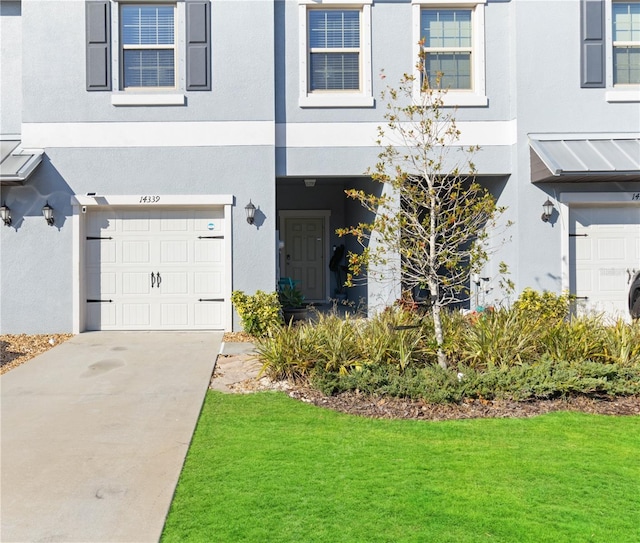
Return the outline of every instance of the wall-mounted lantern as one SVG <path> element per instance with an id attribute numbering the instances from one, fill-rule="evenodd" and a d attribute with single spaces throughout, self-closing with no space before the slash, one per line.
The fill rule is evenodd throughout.
<path id="1" fill-rule="evenodd" d="M 541 217 L 541 218 L 543 222 L 548 222 L 552 215 L 554 210 L 554 206 L 550 199 L 547 199 L 543 205 L 543 213 Z"/>
<path id="2" fill-rule="evenodd" d="M 12 223 L 11 212 L 10 208 L 4 203 L 0 207 L 0 217 L 4 223 L 5 226 L 11 226 Z"/>
<path id="3" fill-rule="evenodd" d="M 49 226 L 53 226 L 55 221 L 53 214 L 53 208 L 49 205 L 47 200 L 47 202 L 43 208 L 42 207 L 42 212 L 44 217 L 46 221 Z"/>
<path id="4" fill-rule="evenodd" d="M 246 219 L 248 223 L 248 224 L 252 225 L 254 223 L 255 217 L 256 208 L 250 199 L 249 205 L 248 203 L 245 207 L 246 215 Z"/>

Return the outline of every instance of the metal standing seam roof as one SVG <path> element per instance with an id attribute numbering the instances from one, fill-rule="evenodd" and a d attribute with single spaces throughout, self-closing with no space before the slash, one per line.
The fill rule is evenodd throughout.
<path id="1" fill-rule="evenodd" d="M 21 184 L 30 176 L 41 161 L 43 152 L 42 150 L 33 150 L 27 151 L 22 149 L 21 144 L 21 139 L 4 136 L 0 138 L 0 185 L 16 185 Z"/>
<path id="2" fill-rule="evenodd" d="M 560 181 L 559 177 L 573 177 L 565 180 L 592 180 L 596 176 L 605 180 L 611 177 L 628 176 L 636 176 L 640 181 L 640 138 L 625 136 L 606 138 L 598 138 L 592 137 L 582 138 L 578 135 L 559 138 L 554 138 L 550 134 L 548 138 L 543 136 L 537 137 L 530 136 L 529 140 L 530 146 L 536 156 L 532 155 L 532 182 L 553 180 Z M 544 172 L 536 162 L 536 158 L 542 162 L 548 171 Z"/>

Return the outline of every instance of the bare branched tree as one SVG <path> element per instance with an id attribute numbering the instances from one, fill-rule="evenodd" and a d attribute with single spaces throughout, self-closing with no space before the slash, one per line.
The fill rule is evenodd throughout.
<path id="1" fill-rule="evenodd" d="M 420 93 L 414 93 L 414 76 L 405 74 L 398 88 L 387 87 L 382 96 L 387 108 L 385 115 L 386 126 L 378 128 L 378 144 L 382 147 L 376 166 L 367 172 L 373 180 L 386 185 L 380 196 L 361 190 L 346 190 L 347 195 L 356 200 L 375 217 L 371 223 L 364 223 L 338 230 L 339 235 L 353 235 L 362 246 L 362 252 L 348 254 L 348 285 L 375 269 L 399 269 L 401 274 L 402 297 L 412 299 L 415 289 L 429 290 L 438 351 L 438 364 L 447 368 L 441 312 L 444 307 L 468 299 L 470 274 L 480 270 L 489 257 L 488 237 L 502 211 L 488 190 L 475 181 L 476 169 L 472 160 L 477 147 L 462 148 L 459 144 L 460 134 L 451 109 L 443 107 L 446 91 L 429 87 L 426 76 Z M 376 244 L 369 243 L 374 237 Z"/>

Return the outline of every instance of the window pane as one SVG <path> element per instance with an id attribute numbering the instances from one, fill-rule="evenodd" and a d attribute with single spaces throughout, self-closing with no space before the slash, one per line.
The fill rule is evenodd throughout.
<path id="1" fill-rule="evenodd" d="M 143 6 L 123 5 L 121 9 L 121 37 L 123 45 L 174 45 L 174 6 Z"/>
<path id="2" fill-rule="evenodd" d="M 175 87 L 174 50 L 125 50 L 123 71 L 124 81 L 124 87 Z"/>
<path id="3" fill-rule="evenodd" d="M 360 43 L 359 34 L 359 11 L 355 10 L 344 11 L 340 10 L 309 10 L 309 46 L 312 48 L 358 48 Z"/>
<path id="4" fill-rule="evenodd" d="M 428 75 L 430 87 L 434 88 L 453 89 L 471 89 L 471 53 L 427 53 L 425 61 L 425 68 Z M 441 78 L 439 84 L 437 80 L 439 76 Z"/>
<path id="5" fill-rule="evenodd" d="M 640 84 L 640 47 L 616 47 L 613 52 L 614 56 L 614 84 Z"/>
<path id="6" fill-rule="evenodd" d="M 425 9 L 421 11 L 421 36 L 424 40 L 424 46 L 428 48 L 433 47 L 472 47 L 471 32 L 471 10 L 445 10 Z"/>
<path id="7" fill-rule="evenodd" d="M 312 53 L 310 56 L 310 90 L 359 90 L 359 54 L 355 53 Z"/>

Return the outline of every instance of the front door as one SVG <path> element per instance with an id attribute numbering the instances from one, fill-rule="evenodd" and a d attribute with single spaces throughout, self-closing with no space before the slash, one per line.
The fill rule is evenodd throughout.
<path id="1" fill-rule="evenodd" d="M 298 281 L 297 285 L 304 295 L 307 301 L 325 301 L 325 275 L 326 271 L 324 250 L 325 244 L 324 238 L 325 218 L 284 218 L 284 267 L 281 275 Z"/>

